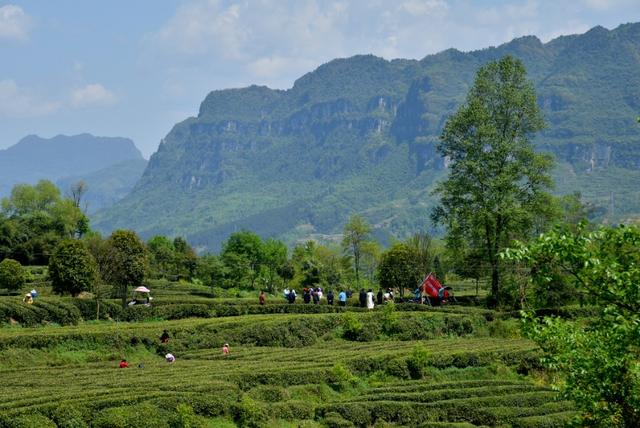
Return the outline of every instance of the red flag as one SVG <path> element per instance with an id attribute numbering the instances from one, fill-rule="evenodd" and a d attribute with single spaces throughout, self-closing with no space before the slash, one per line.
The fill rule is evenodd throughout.
<path id="1" fill-rule="evenodd" d="M 420 290 L 430 296 L 430 297 L 437 298 L 439 297 L 439 290 L 443 288 L 442 284 L 438 281 L 433 273 L 429 273 L 425 278 L 420 286 Z"/>

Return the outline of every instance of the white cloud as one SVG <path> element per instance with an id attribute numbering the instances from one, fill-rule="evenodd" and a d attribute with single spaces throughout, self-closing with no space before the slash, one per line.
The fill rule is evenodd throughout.
<path id="1" fill-rule="evenodd" d="M 29 117 L 47 115 L 55 112 L 61 107 L 60 103 L 38 99 L 31 91 L 19 87 L 14 80 L 8 79 L 0 80 L 0 116 L 15 117 Z"/>
<path id="2" fill-rule="evenodd" d="M 411 14 L 416 15 L 428 15 L 436 13 L 440 13 L 444 12 L 449 9 L 447 3 L 443 0 L 408 0 L 403 2 L 400 6 L 400 8 Z"/>
<path id="3" fill-rule="evenodd" d="M 297 77 L 334 58 L 369 53 L 387 58 L 420 58 L 452 47 L 465 51 L 498 45 L 524 35 L 536 35 L 544 41 L 563 34 L 583 32 L 598 23 L 606 26 L 610 22 L 603 19 L 615 7 L 599 13 L 594 10 L 614 3 L 631 12 L 625 13 L 629 20 L 640 16 L 640 3 L 636 0 L 581 0 L 574 2 L 559 2 L 555 0 L 514 0 L 502 1 L 440 0 L 275 0 L 186 0 L 162 26 L 145 37 L 140 63 L 156 72 L 164 72 L 168 97 L 186 97 L 195 92 L 205 92 L 212 89 L 256 83 L 279 88 L 289 87 Z"/>
<path id="4" fill-rule="evenodd" d="M 84 87 L 73 90 L 71 96 L 71 104 L 75 107 L 102 106 L 106 106 L 114 104 L 117 100 L 116 96 L 102 85 L 98 83 L 88 84 Z"/>
<path id="5" fill-rule="evenodd" d="M 0 7 L 0 39 L 26 40 L 28 37 L 28 33 L 31 27 L 32 21 L 30 17 L 26 14 L 21 7 L 9 4 L 4 6 Z"/>

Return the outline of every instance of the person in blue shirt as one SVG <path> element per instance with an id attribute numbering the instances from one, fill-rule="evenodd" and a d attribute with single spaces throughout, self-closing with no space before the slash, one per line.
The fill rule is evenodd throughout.
<path id="1" fill-rule="evenodd" d="M 345 291 L 343 289 L 339 294 L 338 299 L 339 302 L 339 306 L 346 306 L 347 296 Z"/>

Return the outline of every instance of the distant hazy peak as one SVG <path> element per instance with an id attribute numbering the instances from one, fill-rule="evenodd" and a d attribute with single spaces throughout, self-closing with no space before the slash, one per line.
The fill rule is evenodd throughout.
<path id="1" fill-rule="evenodd" d="M 83 133 L 70 136 L 60 134 L 50 138 L 43 138 L 34 134 L 27 135 L 15 144 L 4 150 L 0 150 L 0 153 L 10 154 L 21 153 L 25 150 L 29 150 L 33 148 L 40 150 L 77 149 L 98 149 L 102 148 L 111 152 L 117 152 L 122 159 L 143 159 L 142 155 L 131 139 L 120 137 L 106 137 L 94 136 L 88 133 Z"/>

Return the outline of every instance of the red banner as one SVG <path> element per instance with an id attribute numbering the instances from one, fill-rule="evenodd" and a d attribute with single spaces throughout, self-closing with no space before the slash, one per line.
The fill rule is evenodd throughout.
<path id="1" fill-rule="evenodd" d="M 435 298 L 439 298 L 439 291 L 443 288 L 442 284 L 438 281 L 433 273 L 429 273 L 431 274 L 427 275 L 420 286 L 420 291 L 426 294 L 431 297 Z"/>

